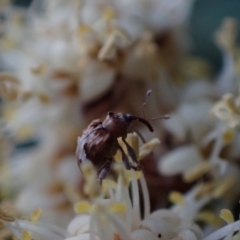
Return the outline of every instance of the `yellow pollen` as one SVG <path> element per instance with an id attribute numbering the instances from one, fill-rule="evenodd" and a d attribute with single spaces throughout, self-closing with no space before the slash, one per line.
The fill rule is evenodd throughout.
<path id="1" fill-rule="evenodd" d="M 34 223 L 37 222 L 40 217 L 42 213 L 42 210 L 38 208 L 39 209 L 34 210 L 31 215 L 30 220 L 33 224 Z"/>
<path id="2" fill-rule="evenodd" d="M 185 200 L 184 201 L 184 197 L 180 192 L 174 191 L 172 191 L 169 195 L 169 199 L 172 203 L 177 204 L 184 204 Z"/>
<path id="3" fill-rule="evenodd" d="M 115 17 L 115 13 L 113 9 L 109 7 L 107 7 L 106 9 L 105 7 L 103 14 L 103 18 L 106 20 L 110 20 L 114 18 Z"/>
<path id="4" fill-rule="evenodd" d="M 135 178 L 138 179 L 140 179 L 142 175 L 142 172 L 140 171 L 134 171 L 133 175 L 134 174 L 135 174 Z M 132 179 L 132 173 L 130 169 L 129 171 L 128 169 L 127 174 L 128 181 L 131 181 Z"/>
<path id="5" fill-rule="evenodd" d="M 74 206 L 74 209 L 76 213 L 85 213 L 90 212 L 92 206 L 91 205 L 89 202 L 78 202 L 80 203 L 76 203 Z"/>
<path id="6" fill-rule="evenodd" d="M 196 180 L 201 177 L 201 176 L 209 171 L 212 167 L 211 163 L 209 162 L 203 162 L 201 163 L 195 167 L 191 169 L 186 173 L 184 174 L 183 178 L 185 182 L 191 182 Z"/>
<path id="7" fill-rule="evenodd" d="M 146 143 L 142 146 L 140 147 L 139 160 L 141 160 L 147 156 L 147 155 L 151 153 L 156 146 L 160 144 L 160 140 L 156 138 L 155 138 L 150 141 Z"/>
<path id="8" fill-rule="evenodd" d="M 196 220 L 203 221 L 203 222 L 217 226 L 220 226 L 222 222 L 221 219 L 212 212 L 208 211 L 203 211 L 199 213 L 198 213 L 195 219 Z"/>
<path id="9" fill-rule="evenodd" d="M 43 93 L 39 93 L 38 96 L 39 100 L 43 103 L 45 104 L 50 102 L 50 100 L 49 96 Z"/>
<path id="10" fill-rule="evenodd" d="M 223 180 L 223 182 L 221 182 L 217 188 L 213 191 L 213 196 L 214 198 L 218 198 L 224 195 L 236 182 L 236 178 L 232 176 L 229 177 Z"/>
<path id="11" fill-rule="evenodd" d="M 104 179 L 102 183 L 102 189 L 105 191 L 107 191 L 108 188 L 115 189 L 116 189 L 117 185 L 116 182 L 110 179 Z"/>
<path id="12" fill-rule="evenodd" d="M 232 130 L 234 129 L 228 129 L 223 133 L 222 137 L 225 143 L 228 144 L 232 142 L 234 138 L 235 134 L 236 133 Z"/>
<path id="13" fill-rule="evenodd" d="M 26 125 L 22 127 L 16 132 L 15 137 L 19 140 L 25 140 L 29 138 L 33 135 L 34 131 L 34 128 L 32 126 Z"/>
<path id="14" fill-rule="evenodd" d="M 88 178 L 91 176 L 89 175 L 94 175 L 94 171 L 95 172 L 93 167 L 91 163 L 89 162 L 85 162 L 87 163 L 83 164 L 81 168 L 83 173 L 86 178 Z"/>
<path id="15" fill-rule="evenodd" d="M 224 95 L 223 99 L 226 103 L 228 107 L 233 113 L 238 114 L 239 114 L 239 109 L 236 107 L 233 96 L 232 94 L 228 94 Z"/>
<path id="16" fill-rule="evenodd" d="M 31 240 L 32 238 L 31 233 L 28 231 L 24 230 L 22 233 L 21 239 L 24 240 Z"/>
<path id="17" fill-rule="evenodd" d="M 80 35 L 83 35 L 89 32 L 90 30 L 89 26 L 87 25 L 81 25 L 80 27 L 79 25 L 78 32 Z"/>
<path id="18" fill-rule="evenodd" d="M 217 183 L 216 181 L 211 181 L 213 182 L 204 183 L 200 186 L 195 196 L 197 198 L 199 198 L 210 192 L 216 187 Z"/>
<path id="19" fill-rule="evenodd" d="M 116 213 L 124 213 L 126 212 L 126 208 L 125 204 L 121 203 L 112 203 L 114 204 L 110 204 L 109 209 L 108 207 L 109 211 Z"/>
<path id="20" fill-rule="evenodd" d="M 129 133 L 127 136 L 126 140 L 129 145 L 134 149 L 135 154 L 138 160 L 139 152 L 139 142 L 138 137 L 136 133 Z M 125 143 L 123 142 L 121 138 L 118 138 L 118 142 L 123 149 L 125 153 L 129 156 L 128 153 Z M 115 161 L 120 162 L 122 161 L 122 156 L 121 151 L 118 150 L 115 156 L 114 157 Z"/>
<path id="21" fill-rule="evenodd" d="M 220 212 L 220 217 L 229 224 L 234 222 L 234 218 L 233 215 L 230 210 L 226 209 L 222 209 Z"/>

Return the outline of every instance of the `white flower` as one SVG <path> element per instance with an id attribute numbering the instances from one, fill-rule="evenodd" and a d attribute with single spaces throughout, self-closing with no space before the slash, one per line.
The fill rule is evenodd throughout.
<path id="1" fill-rule="evenodd" d="M 189 170 L 196 165 L 202 162 L 203 158 L 200 153 L 196 146 L 192 145 L 188 145 L 186 146 L 180 147 L 164 155 L 159 161 L 158 168 L 161 173 L 165 175 L 170 176 L 187 172 Z"/>
<path id="2" fill-rule="evenodd" d="M 199 101 L 191 102 L 186 102 L 181 105 L 175 112 L 168 114 L 172 117 L 167 121 L 163 122 L 164 127 L 170 132 L 179 140 L 183 140 L 189 137 L 194 139 L 194 141 L 199 142 L 206 132 L 211 129 L 213 125 L 213 121 L 208 117 L 208 113 L 213 104 L 212 102 L 204 99 Z"/>

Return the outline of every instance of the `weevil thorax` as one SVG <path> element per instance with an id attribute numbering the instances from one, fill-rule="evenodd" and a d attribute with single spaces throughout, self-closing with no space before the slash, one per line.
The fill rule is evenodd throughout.
<path id="1" fill-rule="evenodd" d="M 113 136 L 117 138 L 120 137 L 126 137 L 128 128 L 133 120 L 131 115 L 129 114 L 117 113 L 109 112 L 106 118 L 103 123 L 103 124 L 109 131 Z"/>

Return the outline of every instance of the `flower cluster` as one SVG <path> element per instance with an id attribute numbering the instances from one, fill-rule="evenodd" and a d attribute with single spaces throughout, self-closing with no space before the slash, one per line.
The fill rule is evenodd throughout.
<path id="1" fill-rule="evenodd" d="M 186 29 L 193 5 L 193 0 L 123 0 L 119 1 L 101 0 L 34 0 L 27 9 L 16 8 L 7 1 L 0 1 L 0 228 L 0 239 L 15 239 L 118 240 L 164 239 L 169 240 L 201 240 L 239 239 L 239 221 L 235 221 L 232 212 L 240 194 L 237 184 L 239 180 L 240 136 L 239 132 L 240 118 L 240 108 L 239 73 L 240 53 L 237 41 L 237 20 L 227 17 L 214 35 L 216 44 L 222 52 L 223 66 L 216 79 L 212 79 L 210 66 L 204 60 L 188 55 L 189 40 Z M 102 185 L 97 182 L 97 173 L 90 159 L 78 169 L 75 154 L 77 140 L 90 120 L 104 117 L 108 111 L 128 112 L 137 116 L 145 115 L 146 121 L 156 120 L 153 124 L 155 132 L 151 135 L 143 129 L 138 130 L 131 125 L 126 140 L 133 149 L 143 171 L 129 171 L 124 168 L 121 151 L 116 153 L 112 169 Z M 157 121 L 163 113 L 172 117 L 165 122 Z M 121 138 L 117 140 L 124 152 L 128 152 Z M 149 97 L 150 87 L 154 96 Z M 144 95 L 147 91 L 147 98 L 144 104 Z"/>

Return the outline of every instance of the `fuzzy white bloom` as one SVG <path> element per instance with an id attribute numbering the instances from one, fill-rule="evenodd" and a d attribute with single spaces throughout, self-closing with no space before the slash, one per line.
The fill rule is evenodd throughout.
<path id="1" fill-rule="evenodd" d="M 185 219 L 180 217 L 177 212 L 170 210 L 159 210 L 150 214 L 149 211 L 149 199 L 148 192 L 144 176 L 140 173 L 140 185 L 143 193 L 144 219 L 141 221 L 140 214 L 140 203 L 139 188 L 136 177 L 139 175 L 131 171 L 130 179 L 132 194 L 133 198 L 131 202 L 128 190 L 129 182 L 126 177 L 129 176 L 129 172 L 122 168 L 116 167 L 120 173 L 117 184 L 111 181 L 104 180 L 104 185 L 107 189 L 109 191 L 110 197 L 102 199 L 102 193 L 96 198 L 94 198 L 92 203 L 81 201 L 75 205 L 75 210 L 81 214 L 77 216 L 69 223 L 68 232 L 72 237 L 65 239 L 82 239 L 84 235 L 88 239 L 94 239 L 94 237 L 107 240 L 118 239 L 138 240 L 147 237 L 152 240 L 158 239 L 173 240 L 178 238 L 181 236 L 192 236 L 196 239 L 201 239 L 202 235 L 200 228 L 192 222 L 192 219 Z M 88 178 L 90 181 L 90 176 L 92 171 L 88 170 Z"/>
<path id="2" fill-rule="evenodd" d="M 177 139 L 182 140 L 187 139 L 187 137 L 193 138 L 197 142 L 199 142 L 206 132 L 210 130 L 213 125 L 213 121 L 208 117 L 208 113 L 213 104 L 211 101 L 205 100 L 193 102 L 186 102 L 181 105 L 176 111 L 170 114 L 171 118 L 167 121 L 163 123 L 164 127 L 176 137 Z"/>
<path id="3" fill-rule="evenodd" d="M 196 165 L 202 162 L 203 158 L 200 153 L 196 146 L 192 145 L 190 145 L 186 146 L 180 147 L 166 154 L 162 157 L 161 158 L 158 164 L 158 168 L 161 173 L 168 176 L 185 173 L 186 172 Z"/>

